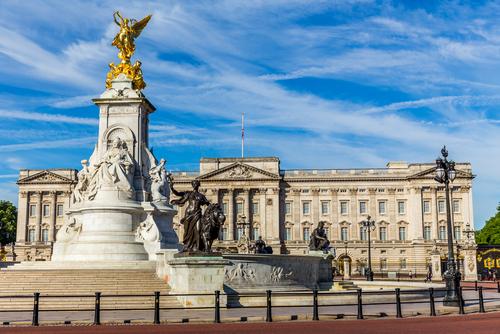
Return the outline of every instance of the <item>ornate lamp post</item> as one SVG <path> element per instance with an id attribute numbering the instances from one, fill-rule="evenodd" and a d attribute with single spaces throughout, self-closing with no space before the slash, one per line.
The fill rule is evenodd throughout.
<path id="1" fill-rule="evenodd" d="M 375 221 L 371 220 L 371 216 L 368 215 L 366 219 L 367 220 L 362 221 L 361 224 L 363 227 L 368 233 L 368 268 L 366 273 L 366 277 L 368 281 L 373 281 L 373 274 L 371 262 L 371 231 L 375 229 Z"/>
<path id="2" fill-rule="evenodd" d="M 459 291 L 461 275 L 456 266 L 453 247 L 453 234 L 451 220 L 451 216 L 449 188 L 449 183 L 453 181 L 456 177 L 455 164 L 453 161 L 448 161 L 448 152 L 445 145 L 441 151 L 442 157 L 436 158 L 436 171 L 435 180 L 440 183 L 444 183 L 445 187 L 447 222 L 447 238 L 448 252 L 447 269 L 444 275 L 447 291 L 442 303 L 447 306 L 459 306 Z"/>

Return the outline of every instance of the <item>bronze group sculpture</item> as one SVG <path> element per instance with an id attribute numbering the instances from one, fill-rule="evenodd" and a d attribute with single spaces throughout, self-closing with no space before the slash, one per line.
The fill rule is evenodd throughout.
<path id="1" fill-rule="evenodd" d="M 197 253 L 203 252 L 208 253 L 212 252 L 211 247 L 214 240 L 218 238 L 221 225 L 225 223 L 225 217 L 219 204 L 210 203 L 204 195 L 199 191 L 200 183 L 197 179 L 192 182 L 193 191 L 177 191 L 173 186 L 172 177 L 169 173 L 168 177 L 171 192 L 181 198 L 171 201 L 172 204 L 182 206 L 187 203 L 187 207 L 184 216 L 180 221 L 184 228 L 183 247 L 182 252 Z M 203 206 L 206 206 L 205 211 L 201 210 Z"/>
<path id="2" fill-rule="evenodd" d="M 328 253 L 330 243 L 327 237 L 323 222 L 319 222 L 317 228 L 314 229 L 312 233 L 310 238 L 309 249 L 315 251 L 323 251 L 324 253 Z"/>

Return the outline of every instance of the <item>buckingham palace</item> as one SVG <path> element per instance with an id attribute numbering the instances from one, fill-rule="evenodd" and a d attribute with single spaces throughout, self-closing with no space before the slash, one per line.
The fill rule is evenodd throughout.
<path id="1" fill-rule="evenodd" d="M 262 238 L 275 254 L 307 254 L 310 235 L 319 222 L 323 222 L 328 236 L 335 251 L 335 261 L 349 260 L 352 274 L 361 274 L 367 263 L 367 232 L 360 224 L 369 214 L 375 221 L 375 229 L 371 231 L 373 268 L 376 273 L 390 272 L 424 274 L 431 263 L 431 255 L 438 255 L 444 265 L 446 258 L 446 209 L 444 188 L 434 180 L 435 163 L 388 162 L 385 168 L 349 169 L 310 169 L 282 170 L 278 157 L 259 157 L 255 158 L 202 158 L 197 172 L 172 172 L 175 189 L 188 190 L 193 179 L 201 181 L 201 189 L 209 200 L 220 203 L 227 218 L 214 247 L 224 252 L 238 252 L 238 241 L 245 235 L 251 240 Z M 57 232 L 64 222 L 64 212 L 71 205 L 70 194 L 76 183 L 77 170 L 21 170 L 19 180 L 19 208 L 17 238 L 13 256 L 15 261 L 50 260 L 52 246 Z M 473 230 L 472 181 L 474 177 L 469 163 L 456 163 L 457 176 L 452 185 L 451 197 L 454 239 L 459 250 L 471 242 L 465 232 Z M 179 212 L 174 218 L 174 229 L 182 240 L 183 228 L 179 221 L 185 207 L 178 207 Z M 464 268 L 464 256 L 459 254 L 459 260 Z"/>

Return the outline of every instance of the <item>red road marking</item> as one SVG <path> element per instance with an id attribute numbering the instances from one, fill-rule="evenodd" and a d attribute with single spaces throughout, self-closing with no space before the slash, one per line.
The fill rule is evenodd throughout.
<path id="1" fill-rule="evenodd" d="M 237 323 L 215 324 L 180 324 L 156 325 L 113 325 L 91 326 L 51 326 L 29 327 L 8 327 L 0 328 L 0 333 L 25 334 L 35 334 L 44 333 L 63 334 L 88 333 L 105 334 L 118 333 L 122 334 L 141 333 L 186 333 L 190 334 L 201 333 L 207 333 L 270 334 L 321 333 L 364 334 L 392 334 L 396 333 L 413 334 L 431 334 L 448 333 L 459 334 L 463 333 L 486 334 L 500 333 L 500 312 L 493 312 L 486 314 L 479 314 L 460 316 L 456 315 L 433 317 L 421 317 L 401 319 L 363 320 L 313 321 L 295 321 L 268 323 Z"/>

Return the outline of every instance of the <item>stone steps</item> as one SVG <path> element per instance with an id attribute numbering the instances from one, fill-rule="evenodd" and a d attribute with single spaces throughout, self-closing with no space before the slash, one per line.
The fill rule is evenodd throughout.
<path id="1" fill-rule="evenodd" d="M 155 268 L 151 263 L 138 263 L 134 268 L 119 269 L 119 264 L 110 265 L 110 269 L 102 269 L 100 263 L 97 268 L 75 269 L 73 264 L 67 265 L 62 269 L 45 263 L 41 266 L 35 265 L 27 265 L 23 265 L 21 269 L 12 267 L 0 271 L 0 311 L 17 310 L 24 310 L 31 311 L 33 307 L 33 292 L 40 292 L 39 304 L 40 310 L 94 309 L 95 300 L 95 292 L 101 292 L 101 309 L 123 309 L 152 308 L 154 304 L 154 291 L 160 291 L 161 295 L 160 302 L 162 307 L 180 307 L 176 297 L 167 296 L 170 290 L 169 285 L 156 277 Z M 15 296 L 27 296 L 24 298 L 9 298 Z M 118 297 L 114 295 L 128 295 L 125 297 Z M 78 297 L 69 297 L 72 295 L 78 295 Z"/>

